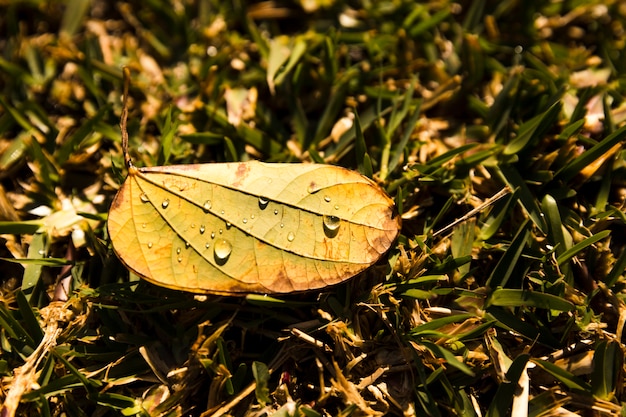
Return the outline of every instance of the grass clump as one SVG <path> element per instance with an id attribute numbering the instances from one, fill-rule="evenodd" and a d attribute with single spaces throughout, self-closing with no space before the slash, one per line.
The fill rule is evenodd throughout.
<path id="1" fill-rule="evenodd" d="M 0 336 L 3 415 L 298 415 L 478 415 L 623 414 L 625 290 L 624 144 L 624 10 L 620 2 L 421 2 L 377 2 L 358 6 L 345 2 L 258 3 L 216 2 L 77 2 L 4 2 L 0 27 L 0 214 L 2 289 Z M 123 65 L 132 68 L 130 132 L 132 159 L 140 166 L 231 161 L 324 162 L 354 168 L 373 178 L 394 197 L 403 219 L 402 235 L 382 262 L 347 283 L 317 293 L 279 297 L 200 297 L 156 287 L 128 274 L 112 252 L 105 225 L 109 205 L 124 175 L 119 130 Z"/>

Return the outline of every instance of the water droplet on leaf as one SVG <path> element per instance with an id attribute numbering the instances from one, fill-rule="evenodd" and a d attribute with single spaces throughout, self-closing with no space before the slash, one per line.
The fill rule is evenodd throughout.
<path id="1" fill-rule="evenodd" d="M 153 247 L 153 243 L 152 242 L 148 242 L 147 245 L 148 248 L 152 248 Z"/>
<path id="2" fill-rule="evenodd" d="M 178 256 L 177 260 L 179 263 L 182 262 L 183 259 L 182 256 Z"/>
<path id="3" fill-rule="evenodd" d="M 336 236 L 339 230 L 341 223 L 340 217 L 325 215 L 323 217 L 323 223 L 324 231 L 327 236 L 332 238 Z"/>
<path id="4" fill-rule="evenodd" d="M 212 204 L 210 200 L 206 200 L 203 205 L 203 209 L 206 213 L 207 212 L 211 209 L 212 205 Z"/>
<path id="5" fill-rule="evenodd" d="M 205 225 L 201 225 L 199 230 L 200 234 L 203 234 L 205 231 L 206 230 Z"/>
<path id="6" fill-rule="evenodd" d="M 324 199 L 326 202 L 330 202 L 331 201 L 331 197 L 329 196 L 325 196 Z"/>
<path id="7" fill-rule="evenodd" d="M 268 206 L 269 202 L 269 200 L 263 197 L 259 197 L 258 202 L 259 208 L 263 210 L 264 209 Z"/>
<path id="8" fill-rule="evenodd" d="M 293 232 L 289 232 L 288 237 L 287 235 L 287 240 L 290 242 L 294 241 L 295 237 L 295 234 Z"/>
<path id="9" fill-rule="evenodd" d="M 248 221 L 245 217 L 242 221 L 245 225 Z"/>
<path id="10" fill-rule="evenodd" d="M 147 194 L 143 193 L 141 193 L 140 198 L 141 201 L 145 203 L 149 202 L 149 198 Z"/>
<path id="11" fill-rule="evenodd" d="M 179 246 L 176 250 L 176 253 L 179 254 L 180 254 L 182 250 L 181 249 Z"/>
<path id="12" fill-rule="evenodd" d="M 219 239 L 214 246 L 214 253 L 217 264 L 223 265 L 226 261 L 230 255 L 232 251 L 232 246 L 230 242 L 224 239 Z"/>
<path id="13" fill-rule="evenodd" d="M 170 202 L 170 200 L 169 199 L 165 199 L 162 203 L 162 205 L 161 203 L 163 209 L 167 208 L 169 206 Z"/>

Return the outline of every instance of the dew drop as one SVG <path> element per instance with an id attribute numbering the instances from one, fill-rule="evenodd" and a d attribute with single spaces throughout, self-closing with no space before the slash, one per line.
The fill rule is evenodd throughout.
<path id="1" fill-rule="evenodd" d="M 190 227 L 192 228 L 192 229 L 196 227 L 195 223 L 192 223 Z"/>
<path id="2" fill-rule="evenodd" d="M 207 212 L 211 209 L 212 205 L 212 204 L 210 200 L 206 200 L 203 205 L 203 209 L 206 213 Z"/>
<path id="3" fill-rule="evenodd" d="M 38 250 L 38 254 L 41 255 L 45 255 L 45 251 L 43 250 Z"/>
<path id="4" fill-rule="evenodd" d="M 153 243 L 152 242 L 148 242 L 147 245 L 147 246 L 149 249 L 153 247 Z"/>
<path id="5" fill-rule="evenodd" d="M 278 215 L 279 212 L 276 208 L 274 211 L 274 215 Z"/>
<path id="6" fill-rule="evenodd" d="M 147 226 L 147 224 L 146 223 L 142 223 L 141 227 L 144 228 L 148 227 Z"/>
<path id="7" fill-rule="evenodd" d="M 214 239 L 215 237 L 215 232 L 212 232 L 211 234 L 211 238 Z"/>
<path id="8" fill-rule="evenodd" d="M 140 198 L 141 201 L 145 203 L 149 202 L 150 201 L 148 195 L 144 193 L 141 193 Z"/>
<path id="9" fill-rule="evenodd" d="M 280 227 L 283 228 L 284 228 L 284 223 L 280 223 Z"/>
<path id="10" fill-rule="evenodd" d="M 334 208 L 335 210 L 339 210 L 340 206 L 339 208 L 339 205 L 335 205 Z"/>
<path id="11" fill-rule="evenodd" d="M 179 254 L 180 254 L 182 250 L 181 249 L 179 246 L 176 250 L 176 253 Z"/>
<path id="12" fill-rule="evenodd" d="M 225 213 L 224 209 L 223 211 L 222 209 L 220 213 L 222 214 L 220 215 L 222 215 L 226 214 Z"/>
<path id="13" fill-rule="evenodd" d="M 250 216 L 251 219 L 254 219 L 255 217 L 254 213 L 253 215 L 252 213 Z"/>
<path id="14" fill-rule="evenodd" d="M 226 222 L 226 228 L 229 229 L 232 225 L 230 222 Z"/>
<path id="15" fill-rule="evenodd" d="M 183 259 L 182 256 L 178 256 L 177 260 L 179 263 L 182 262 Z"/>
<path id="16" fill-rule="evenodd" d="M 206 243 L 205 244 L 205 248 L 208 249 L 209 249 L 210 245 L 210 243 L 208 242 Z"/>
<path id="17" fill-rule="evenodd" d="M 167 208 L 169 206 L 170 202 L 170 200 L 169 199 L 165 199 L 164 201 L 163 199 L 162 205 L 161 203 L 163 209 Z"/>
<path id="18" fill-rule="evenodd" d="M 319 189 L 316 184 L 315 182 L 311 182 L 307 188 L 307 192 L 310 194 L 312 194 L 320 190 Z"/>
<path id="19" fill-rule="evenodd" d="M 269 202 L 269 200 L 263 197 L 259 197 L 258 202 L 259 208 L 263 210 L 264 209 L 268 206 Z"/>
<path id="20" fill-rule="evenodd" d="M 288 237 L 287 235 L 287 239 L 289 242 L 293 242 L 295 238 L 295 234 L 293 232 L 289 232 Z"/>
<path id="21" fill-rule="evenodd" d="M 339 230 L 341 222 L 340 218 L 335 216 L 323 215 L 323 225 L 325 234 L 329 237 L 335 237 Z"/>
<path id="22" fill-rule="evenodd" d="M 245 217 L 242 221 L 245 225 L 248 221 Z"/>
<path id="23" fill-rule="evenodd" d="M 331 197 L 329 196 L 325 196 L 324 199 L 326 202 L 330 202 L 331 201 Z"/>
<path id="24" fill-rule="evenodd" d="M 223 230 L 221 229 L 219 229 L 219 234 L 222 234 L 223 232 Z"/>
<path id="25" fill-rule="evenodd" d="M 218 264 L 222 264 L 226 262 L 232 251 L 232 246 L 230 242 L 224 239 L 219 239 L 214 246 L 214 253 L 216 260 Z"/>
<path id="26" fill-rule="evenodd" d="M 205 225 L 201 225 L 199 229 L 200 234 L 203 234 L 205 231 L 206 230 Z"/>
<path id="27" fill-rule="evenodd" d="M 185 248 L 187 249 L 191 246 L 190 242 L 185 242 Z"/>

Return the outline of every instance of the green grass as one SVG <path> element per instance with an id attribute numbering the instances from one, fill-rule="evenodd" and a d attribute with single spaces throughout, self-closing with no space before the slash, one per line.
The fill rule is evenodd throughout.
<path id="1" fill-rule="evenodd" d="M 66 2 L 4 1 L 0 7 L 0 277 L 0 397 L 4 415 L 130 415 L 345 416 L 376 415 L 545 416 L 567 411 L 582 415 L 624 415 L 624 325 L 626 315 L 625 182 L 626 94 L 625 16 L 621 2 L 477 1 L 309 2 L 319 8 L 306 11 L 297 3 L 190 1 L 115 2 L 72 0 Z M 401 237 L 380 263 L 346 283 L 314 293 L 275 297 L 202 297 L 153 286 L 128 273 L 113 253 L 105 228 L 109 205 L 125 174 L 118 123 L 121 111 L 122 70 L 126 64 L 132 72 L 129 131 L 132 158 L 139 166 L 232 161 L 325 162 L 355 169 L 375 179 L 395 200 L 403 218 Z M 343 117 L 355 121 L 351 129 L 331 135 Z M 232 117 L 241 109 L 241 122 Z"/>

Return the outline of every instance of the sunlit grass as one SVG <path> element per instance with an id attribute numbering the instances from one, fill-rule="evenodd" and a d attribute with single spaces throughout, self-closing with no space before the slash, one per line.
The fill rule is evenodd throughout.
<path id="1" fill-rule="evenodd" d="M 74 2 L 4 2 L 0 24 L 0 240 L 3 301 L 0 305 L 0 372 L 3 415 L 305 415 L 454 415 L 475 416 L 576 414 L 623 415 L 623 341 L 625 279 L 624 150 L 625 136 L 623 15 L 619 4 L 544 2 L 376 2 L 358 11 L 345 2 L 293 4 L 218 2 Z M 376 181 L 394 198 L 404 220 L 400 239 L 380 263 L 346 283 L 315 293 L 278 297 L 202 297 L 152 286 L 129 273 L 113 254 L 105 225 L 110 202 L 126 174 L 118 129 L 124 64 L 133 71 L 129 127 L 132 158 L 138 166 L 235 161 L 326 162 L 358 170 Z"/>

